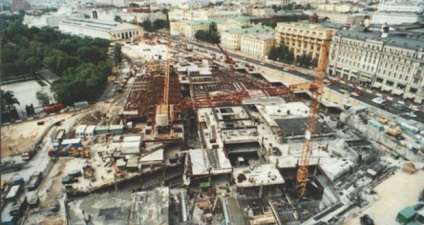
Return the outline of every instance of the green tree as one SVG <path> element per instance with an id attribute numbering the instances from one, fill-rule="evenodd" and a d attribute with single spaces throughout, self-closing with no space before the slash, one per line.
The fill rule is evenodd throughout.
<path id="1" fill-rule="evenodd" d="M 50 104 L 50 99 L 49 95 L 45 92 L 41 91 L 37 91 L 36 94 L 36 98 L 39 104 L 40 105 L 44 107 L 45 106 L 51 105 Z"/>
<path id="2" fill-rule="evenodd" d="M 118 22 L 122 22 L 122 21 L 121 17 L 117 15 L 116 17 L 115 15 L 114 21 Z"/>
<path id="3" fill-rule="evenodd" d="M 218 25 L 214 22 L 212 22 L 209 27 L 209 42 L 213 44 L 219 45 L 221 43 L 221 39 L 218 33 L 217 26 Z"/>
<path id="4" fill-rule="evenodd" d="M 122 54 L 121 50 L 122 46 L 121 44 L 115 44 L 113 54 L 113 60 L 115 65 L 119 65 L 121 63 L 122 59 Z"/>
<path id="5" fill-rule="evenodd" d="M 20 105 L 19 101 L 17 99 L 14 95 L 14 92 L 12 91 L 7 91 L 1 90 L 1 97 L 2 109 L 3 111 L 7 111 L 16 104 L 19 105 Z"/>

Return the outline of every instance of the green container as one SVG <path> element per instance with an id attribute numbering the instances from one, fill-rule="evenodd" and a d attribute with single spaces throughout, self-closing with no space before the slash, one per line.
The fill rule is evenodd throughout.
<path id="1" fill-rule="evenodd" d="M 414 207 L 407 207 L 405 208 L 399 212 L 395 220 L 401 224 L 406 224 L 414 219 L 415 214 L 416 216 L 416 211 L 412 208 Z"/>

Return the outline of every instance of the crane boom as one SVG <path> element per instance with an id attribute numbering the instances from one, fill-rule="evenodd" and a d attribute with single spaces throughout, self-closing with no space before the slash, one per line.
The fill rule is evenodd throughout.
<path id="1" fill-rule="evenodd" d="M 307 129 L 305 135 L 305 141 L 298 169 L 296 175 L 296 192 L 298 193 L 299 197 L 303 197 L 305 193 L 309 174 L 309 170 L 308 168 L 309 162 L 312 146 L 313 137 L 316 129 L 317 120 L 317 116 L 319 112 L 320 102 L 321 96 L 322 98 L 323 88 L 328 85 L 324 85 L 324 80 L 326 67 L 328 62 L 327 58 L 329 47 L 329 42 L 324 41 L 321 48 L 321 53 L 320 58 L 317 69 L 317 76 L 313 83 L 311 83 L 308 89 L 312 94 L 312 96 L 309 114 L 308 123 Z M 291 90 L 295 89 L 293 87 Z"/>

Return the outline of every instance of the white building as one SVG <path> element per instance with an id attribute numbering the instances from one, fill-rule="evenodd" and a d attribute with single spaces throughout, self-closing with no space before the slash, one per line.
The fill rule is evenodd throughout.
<path id="1" fill-rule="evenodd" d="M 29 27 L 36 27 L 40 28 L 45 27 L 58 27 L 59 23 L 64 19 L 67 17 L 78 18 L 83 19 L 84 15 L 80 13 L 74 12 L 72 8 L 70 7 L 60 7 L 57 12 L 55 12 L 39 16 L 27 15 L 25 15 L 23 22 L 23 24 L 28 26 Z"/>
<path id="2" fill-rule="evenodd" d="M 365 86 L 380 89 L 384 94 L 405 99 L 412 100 L 417 103 L 422 103 L 424 96 L 424 36 L 408 34 L 402 36 L 398 31 L 396 36 L 385 32 L 378 32 L 351 30 L 341 30 L 334 35 L 331 45 L 329 58 L 328 73 L 331 76 L 339 77 L 354 83 Z"/>
<path id="3" fill-rule="evenodd" d="M 372 24 L 387 24 L 392 25 L 406 23 L 413 23 L 422 21 L 424 9 L 424 4 L 413 3 L 409 1 L 400 1 L 402 2 L 380 0 L 379 8 L 377 12 L 372 16 Z"/>
<path id="4" fill-rule="evenodd" d="M 107 21 L 92 19 L 80 19 L 68 18 L 59 22 L 59 30 L 62 32 L 80 36 L 86 36 L 95 38 L 99 38 L 111 40 L 117 40 L 130 38 L 134 36 L 139 36 L 143 35 L 141 27 L 126 23 L 122 23 L 111 21 Z"/>

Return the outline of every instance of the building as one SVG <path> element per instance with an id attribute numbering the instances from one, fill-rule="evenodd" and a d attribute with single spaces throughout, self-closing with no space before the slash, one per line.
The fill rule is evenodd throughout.
<path id="1" fill-rule="evenodd" d="M 12 0 L 10 4 L 10 7 L 12 11 L 27 10 L 31 9 L 31 5 L 27 2 L 29 1 L 23 0 Z"/>
<path id="2" fill-rule="evenodd" d="M 380 0 L 379 8 L 377 12 L 372 16 L 372 24 L 387 24 L 392 25 L 406 23 L 413 23 L 422 21 L 424 8 L 423 4 L 414 3 L 409 1 L 393 2 L 387 2 L 384 0 Z"/>
<path id="3" fill-rule="evenodd" d="M 81 36 L 86 36 L 96 38 L 101 38 L 111 40 L 117 40 L 130 38 L 134 36 L 142 36 L 142 29 L 141 27 L 126 23 L 122 23 L 111 21 L 107 21 L 92 19 L 82 19 L 66 18 L 59 23 L 59 31 L 66 33 Z"/>
<path id="4" fill-rule="evenodd" d="M 175 9 L 171 11 L 169 11 L 168 16 L 170 21 L 189 20 L 220 20 L 231 19 L 241 15 L 241 12 L 238 10 L 204 10 L 206 9 L 198 10 L 191 10 Z"/>
<path id="5" fill-rule="evenodd" d="M 337 12 L 344 13 L 351 12 L 362 11 L 362 7 L 360 5 L 356 5 L 349 3 L 337 4 L 331 3 L 327 3 L 329 4 L 317 4 L 316 7 L 318 10 L 332 12 Z"/>
<path id="6" fill-rule="evenodd" d="M 171 21 L 170 24 L 170 31 L 171 35 L 184 35 L 187 39 L 191 40 L 195 38 L 195 33 L 196 35 L 197 31 L 202 30 L 206 31 L 209 29 L 209 25 L 214 21 L 208 20 L 200 20 L 196 21 Z"/>
<path id="7" fill-rule="evenodd" d="M 369 17 L 368 15 L 363 13 L 358 13 L 350 14 L 335 12 L 319 11 L 315 11 L 311 13 L 312 16 L 315 12 L 319 17 L 320 19 L 327 18 L 330 22 L 343 24 L 356 25 L 360 25 L 364 22 L 365 18 Z"/>
<path id="8" fill-rule="evenodd" d="M 316 59 L 320 60 L 320 57 L 328 57 L 321 54 L 321 49 L 322 45 L 326 42 L 330 42 L 335 30 L 330 28 L 327 28 L 319 24 L 297 23 L 278 23 L 275 29 L 276 35 L 276 44 L 283 42 L 288 46 L 290 50 L 294 52 L 295 58 L 299 56 L 306 55 L 310 55 L 312 59 Z"/>
<path id="9" fill-rule="evenodd" d="M 245 35 L 241 36 L 241 45 L 240 43 L 241 48 L 240 51 L 246 53 L 257 56 L 262 57 L 266 57 L 273 46 L 275 46 L 275 37 L 276 36 L 271 33 L 265 33 L 261 34 L 253 34 Z"/>
<path id="10" fill-rule="evenodd" d="M 408 100 L 412 100 L 417 103 L 422 103 L 424 95 L 423 84 L 424 86 L 424 36 L 419 34 L 404 33 L 398 32 L 388 33 L 388 27 L 385 27 L 385 31 L 379 32 L 364 30 L 342 30 L 337 32 L 334 36 L 331 45 L 329 59 L 328 74 L 331 76 L 339 77 L 354 83 L 357 83 L 364 86 L 379 89 L 384 93 Z"/>

